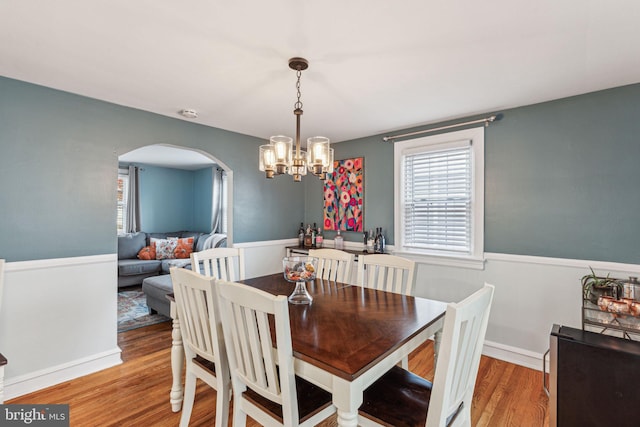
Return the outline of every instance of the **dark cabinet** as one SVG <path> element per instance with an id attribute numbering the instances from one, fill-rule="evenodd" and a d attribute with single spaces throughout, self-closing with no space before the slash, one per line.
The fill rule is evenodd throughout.
<path id="1" fill-rule="evenodd" d="M 640 343 L 624 339 L 558 325 L 553 325 L 550 338 L 550 360 L 549 383 L 550 426 L 574 427 L 605 426 L 640 426 L 640 419 L 638 412 L 640 405 Z"/>

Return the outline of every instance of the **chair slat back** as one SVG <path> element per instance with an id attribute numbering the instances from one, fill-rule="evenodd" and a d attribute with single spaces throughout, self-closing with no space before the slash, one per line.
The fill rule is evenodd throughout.
<path id="1" fill-rule="evenodd" d="M 447 418 L 454 414 L 462 404 L 467 415 L 470 411 L 474 389 L 479 366 L 494 290 L 494 286 L 485 283 L 484 287 L 459 303 L 450 303 L 446 311 L 441 344 L 433 384 L 433 389 L 426 422 L 427 427 L 445 426 Z"/>
<path id="2" fill-rule="evenodd" d="M 216 363 L 216 366 L 221 366 L 221 362 L 226 364 L 226 352 L 223 337 L 222 327 L 219 317 L 215 287 L 215 279 L 194 272 L 186 269 L 173 267 L 170 271 L 178 314 L 180 320 L 182 337 L 186 349 Z"/>
<path id="3" fill-rule="evenodd" d="M 197 252 L 193 252 L 191 256 L 192 270 L 201 274 L 221 280 L 232 281 L 245 280 L 245 274 L 244 251 L 242 248 L 214 248 Z"/>
<path id="4" fill-rule="evenodd" d="M 297 398 L 296 393 L 287 296 L 274 296 L 258 289 L 241 284 L 221 281 L 217 284 L 221 302 L 223 330 L 228 347 L 229 364 L 235 393 L 239 390 L 245 391 L 247 387 L 266 398 L 281 405 L 283 409 L 284 425 L 296 425 L 298 418 Z M 275 321 L 270 325 L 269 315 L 273 315 Z M 276 340 L 276 348 L 272 345 L 274 335 Z"/>
<path id="5" fill-rule="evenodd" d="M 326 280 L 344 283 L 350 283 L 352 266 L 354 261 L 354 255 L 344 251 L 326 248 L 328 249 L 309 249 L 309 256 L 318 258 L 318 272 L 317 277 Z"/>
<path id="6" fill-rule="evenodd" d="M 412 295 L 415 278 L 415 262 L 411 260 L 393 255 L 381 254 L 374 254 L 360 256 L 358 262 L 357 284 L 363 286 L 380 290 L 408 295 Z"/>

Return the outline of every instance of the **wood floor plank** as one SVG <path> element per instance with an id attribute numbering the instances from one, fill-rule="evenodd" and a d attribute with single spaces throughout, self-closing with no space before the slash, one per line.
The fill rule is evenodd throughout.
<path id="1" fill-rule="evenodd" d="M 170 362 L 171 322 L 158 324 L 118 334 L 118 342 L 122 350 L 123 364 L 14 399 L 5 403 L 51 404 L 70 403 L 70 425 L 79 427 L 140 426 L 176 427 L 179 423 L 180 413 L 172 413 L 169 401 L 169 394 L 172 382 Z M 478 426 L 537 426 L 548 426 L 547 396 L 542 389 L 542 376 L 540 372 L 483 356 L 479 370 L 472 408 L 472 423 Z M 199 380 L 190 426 L 213 426 L 215 422 L 215 391 Z M 409 356 L 409 366 L 412 371 L 432 381 L 434 372 L 433 355 L 433 343 L 428 341 Z M 335 427 L 337 423 L 335 416 L 319 424 L 323 427 Z M 249 418 L 247 427 L 258 427 L 258 423 Z"/>

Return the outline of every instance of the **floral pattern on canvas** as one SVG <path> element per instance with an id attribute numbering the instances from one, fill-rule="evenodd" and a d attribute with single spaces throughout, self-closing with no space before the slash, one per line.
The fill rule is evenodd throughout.
<path id="1" fill-rule="evenodd" d="M 324 185 L 324 230 L 335 230 L 363 232 L 364 175 L 363 157 L 356 158 L 334 161 L 334 170 L 333 174 L 327 174 Z"/>

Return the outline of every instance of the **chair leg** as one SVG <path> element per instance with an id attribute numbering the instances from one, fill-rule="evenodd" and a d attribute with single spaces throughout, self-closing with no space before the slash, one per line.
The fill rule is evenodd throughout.
<path id="1" fill-rule="evenodd" d="M 247 415 L 240 407 L 241 403 L 237 397 L 235 397 L 233 405 L 233 421 L 232 423 L 233 427 L 246 427 L 246 421 Z"/>
<path id="2" fill-rule="evenodd" d="M 408 371 L 409 370 L 408 363 L 408 357 L 404 357 L 399 363 L 398 365 L 402 368 Z"/>
<path id="3" fill-rule="evenodd" d="M 192 410 L 194 403 L 196 387 L 196 377 L 187 367 L 187 371 L 185 375 L 185 389 L 182 407 L 182 412 L 180 422 L 180 427 L 188 427 Z"/>
<path id="4" fill-rule="evenodd" d="M 216 392 L 216 419 L 215 423 L 216 427 L 228 427 L 229 411 L 231 394 L 229 381 L 218 381 L 218 389 Z"/>

